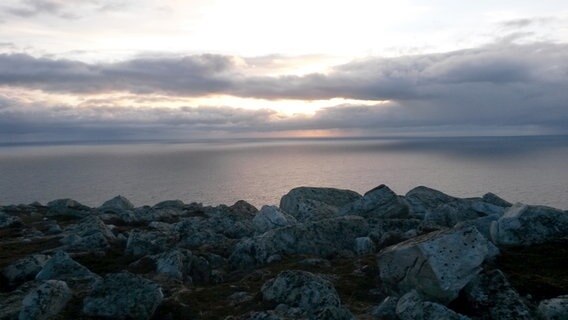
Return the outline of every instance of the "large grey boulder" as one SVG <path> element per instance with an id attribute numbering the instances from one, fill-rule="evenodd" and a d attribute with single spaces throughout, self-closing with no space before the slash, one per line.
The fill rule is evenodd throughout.
<path id="1" fill-rule="evenodd" d="M 285 212 L 293 216 L 300 222 L 314 221 L 336 217 L 340 208 L 348 204 L 361 198 L 361 195 L 353 191 L 331 188 L 303 187 L 299 187 L 293 189 L 287 194 L 282 197 L 280 203 L 280 208 Z"/>
<path id="2" fill-rule="evenodd" d="M 521 204 L 515 204 L 513 207 L 509 208 L 499 220 L 492 223 L 491 228 L 491 237 L 494 243 L 498 245 L 509 246 L 525 246 L 543 243 L 554 240 L 568 237 L 568 214 L 561 210 L 544 206 L 533 206 Z"/>
<path id="3" fill-rule="evenodd" d="M 59 199 L 50 202 L 46 205 L 48 209 L 46 215 L 48 217 L 52 217 L 57 216 L 71 218 L 82 218 L 88 216 L 91 212 L 91 208 L 88 207 L 74 200 L 70 199 Z"/>
<path id="4" fill-rule="evenodd" d="M 339 296 L 332 283 L 320 277 L 308 272 L 296 270 L 282 271 L 276 278 L 270 280 L 263 285 L 261 289 L 263 300 L 278 304 L 285 304 L 291 307 L 297 307 L 306 313 L 310 318 L 345 319 L 354 319 L 353 315 L 349 312 L 341 308 L 341 302 Z M 318 315 L 324 312 L 327 316 Z"/>
<path id="5" fill-rule="evenodd" d="M 49 256 L 41 254 L 34 254 L 18 260 L 5 267 L 2 271 L 2 274 L 11 286 L 30 280 L 34 279 L 35 277 L 41 270 L 45 265 L 49 259 Z"/>
<path id="6" fill-rule="evenodd" d="M 106 251 L 110 246 L 109 241 L 115 241 L 116 237 L 108 226 L 97 216 L 88 216 L 75 225 L 72 225 L 64 230 L 67 236 L 60 241 L 68 246 L 64 249 L 68 251 Z"/>
<path id="7" fill-rule="evenodd" d="M 385 185 L 381 185 L 367 192 L 364 196 L 341 208 L 340 213 L 342 215 L 356 215 L 368 218 L 407 218 L 409 211 L 408 206 L 405 201 Z"/>
<path id="8" fill-rule="evenodd" d="M 374 243 L 371 239 L 370 237 L 359 237 L 355 239 L 354 252 L 358 255 L 362 255 L 369 254 L 375 252 L 376 248 L 375 244 Z"/>
<path id="9" fill-rule="evenodd" d="M 120 195 L 117 196 L 103 203 L 98 209 L 102 212 L 109 212 L 116 213 L 124 211 L 132 210 L 134 209 L 134 205 L 126 198 Z"/>
<path id="10" fill-rule="evenodd" d="M 445 227 L 452 227 L 457 223 L 463 221 L 470 220 L 489 215 L 503 215 L 506 205 L 489 196 L 482 198 L 470 198 L 464 199 L 453 197 L 436 190 L 422 186 L 410 190 L 406 195 L 405 200 L 409 206 L 411 215 L 420 218 L 420 217 Z"/>
<path id="11" fill-rule="evenodd" d="M 295 224 L 298 222 L 293 216 L 283 213 L 278 207 L 265 205 L 261 209 L 255 216 L 252 221 L 257 232 L 258 233 L 263 233 L 269 230 Z"/>
<path id="12" fill-rule="evenodd" d="M 555 298 L 541 301 L 538 307 L 538 313 L 540 317 L 544 320 L 568 320 L 568 295 L 565 295 Z"/>
<path id="13" fill-rule="evenodd" d="M 47 261 L 42 269 L 36 276 L 36 280 L 60 280 L 68 282 L 71 281 L 79 281 L 83 280 L 92 281 L 96 280 L 98 276 L 82 265 L 75 261 L 66 253 L 62 251 L 58 251 L 52 258 Z"/>
<path id="14" fill-rule="evenodd" d="M 232 267 L 238 269 L 246 269 L 265 264 L 270 256 L 277 254 L 305 254 L 323 257 L 333 256 L 343 251 L 353 252 L 355 239 L 367 235 L 370 229 L 364 218 L 352 216 L 343 217 L 299 224 L 271 230 L 257 237 L 242 240 L 237 244 L 228 261 Z"/>
<path id="15" fill-rule="evenodd" d="M 22 302 L 22 307 L 19 316 L 19 320 L 40 320 L 49 319 L 60 313 L 64 308 L 72 296 L 72 292 L 64 281 L 54 280 L 48 280 L 27 294 Z"/>
<path id="16" fill-rule="evenodd" d="M 411 190 L 405 195 L 405 199 L 410 206 L 410 210 L 412 214 L 419 217 L 423 217 L 426 213 L 436 208 L 441 205 L 456 201 L 458 199 L 436 190 L 424 186 L 420 186 Z"/>
<path id="17" fill-rule="evenodd" d="M 101 280 L 97 282 L 92 292 L 84 299 L 83 306 L 83 313 L 88 316 L 109 318 L 116 319 L 150 319 L 163 299 L 163 294 L 160 287 L 156 284 L 148 280 L 130 273 L 124 272 L 122 273 L 108 274 Z"/>
<path id="18" fill-rule="evenodd" d="M 423 298 L 415 289 L 404 295 L 397 301 L 396 312 L 400 320 L 428 320 L 433 319 L 456 320 L 468 320 L 469 318 L 463 315 L 457 313 L 440 304 L 434 302 L 424 301 Z"/>
<path id="19" fill-rule="evenodd" d="M 516 290 L 510 285 L 505 276 L 500 270 L 492 270 L 481 273 L 476 277 L 464 288 L 463 292 L 468 302 L 470 307 L 480 314 L 489 315 L 489 319 L 515 320 L 513 319 L 524 320 L 528 320 L 532 319 L 529 310 L 520 297 Z"/>
<path id="20" fill-rule="evenodd" d="M 489 242 L 473 227 L 459 229 L 453 229 L 429 233 L 383 249 L 378 255 L 378 264 L 380 271 L 380 276 L 386 288 L 396 294 L 402 294 L 410 290 L 415 289 L 430 300 L 446 304 L 456 298 L 460 290 L 472 280 L 481 269 L 481 265 L 490 255 Z"/>

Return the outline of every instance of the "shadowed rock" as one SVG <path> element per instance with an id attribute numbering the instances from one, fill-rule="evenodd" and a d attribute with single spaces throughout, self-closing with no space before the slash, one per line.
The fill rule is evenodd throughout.
<path id="1" fill-rule="evenodd" d="M 282 197 L 280 203 L 280 208 L 285 212 L 293 216 L 300 222 L 313 221 L 332 218 L 338 216 L 338 212 L 340 208 L 348 204 L 361 198 L 359 194 L 353 191 L 331 188 L 299 187 L 293 189 L 287 194 Z"/>
<path id="2" fill-rule="evenodd" d="M 509 283 L 503 273 L 499 270 L 494 270 L 481 273 L 470 282 L 465 288 L 463 292 L 468 300 L 470 306 L 480 314 L 489 314 L 492 319 L 513 320 L 528 320 L 532 319 L 529 310 L 522 300 L 517 292 Z"/>
<path id="3" fill-rule="evenodd" d="M 279 304 L 285 304 L 292 307 L 296 307 L 305 312 L 308 317 L 319 319 L 354 319 L 353 315 L 349 312 L 345 310 L 341 310 L 341 302 L 339 296 L 332 283 L 311 273 L 303 271 L 285 271 L 280 273 L 277 277 L 265 283 L 261 289 L 263 300 Z"/>
<path id="4" fill-rule="evenodd" d="M 98 209 L 102 212 L 111 212 L 116 213 L 124 211 L 132 210 L 134 209 L 134 205 L 126 198 L 120 195 L 117 196 L 103 203 Z"/>
<path id="5" fill-rule="evenodd" d="M 103 279 L 97 282 L 93 291 L 84 299 L 83 306 L 83 313 L 88 316 L 118 319 L 140 319 L 138 320 L 150 319 L 163 298 L 163 294 L 160 287 L 154 283 L 141 277 L 125 272 L 121 273 L 111 274 L 106 275 Z"/>
<path id="6" fill-rule="evenodd" d="M 353 251 L 355 238 L 368 235 L 369 227 L 364 218 L 351 216 L 337 218 L 289 226 L 271 230 L 262 235 L 253 238 L 241 240 L 236 246 L 229 259 L 231 266 L 237 269 L 246 269 L 265 264 L 270 256 L 277 254 L 310 254 L 325 257 L 336 254 L 343 250 Z"/>
<path id="7" fill-rule="evenodd" d="M 385 185 L 381 185 L 369 191 L 361 198 L 341 208 L 340 213 L 342 215 L 356 215 L 368 218 L 407 218 L 409 211 L 408 206 L 402 198 L 397 195 Z"/>
<path id="8" fill-rule="evenodd" d="M 513 207 L 509 208 L 501 218 L 497 221 L 492 222 L 491 229 L 491 237 L 494 243 L 498 245 L 511 246 L 524 246 L 542 243 L 568 237 L 568 214 L 564 211 L 544 206 L 532 206 L 521 204 L 515 204 Z"/>
<path id="9" fill-rule="evenodd" d="M 279 209 L 275 206 L 263 206 L 259 212 L 255 216 L 252 221 L 256 230 L 260 234 L 272 229 L 283 227 L 295 224 L 298 222 L 293 216 L 286 214 Z"/>

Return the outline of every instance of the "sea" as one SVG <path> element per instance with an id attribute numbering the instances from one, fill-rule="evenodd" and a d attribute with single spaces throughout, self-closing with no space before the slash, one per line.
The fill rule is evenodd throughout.
<path id="1" fill-rule="evenodd" d="M 458 197 L 474 197 L 492 192 L 511 202 L 546 205 L 568 210 L 568 136 L 528 136 L 524 137 L 484 137 L 293 139 L 233 139 L 227 140 L 108 142 L 32 144 L 0 144 L 0 205 L 40 202 L 44 204 L 54 199 L 71 198 L 90 206 L 97 206 L 117 195 L 124 195 L 137 206 L 152 205 L 163 200 L 178 199 L 187 203 L 198 202 L 208 205 L 230 204 L 242 199 L 256 206 L 277 205 L 281 197 L 294 187 L 303 186 L 332 187 L 352 190 L 362 193 L 384 183 L 399 194 L 404 194 L 416 186 L 427 186 Z"/>

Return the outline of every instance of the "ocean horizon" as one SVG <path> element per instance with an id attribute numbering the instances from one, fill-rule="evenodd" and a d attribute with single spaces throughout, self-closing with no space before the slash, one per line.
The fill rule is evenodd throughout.
<path id="1" fill-rule="evenodd" d="M 565 162 L 568 157 L 568 136 L 487 136 L 483 137 L 403 137 L 218 139 L 131 141 L 94 141 L 34 143 L 0 143 L 0 205 L 40 202 L 44 203 L 61 198 L 71 198 L 90 206 L 97 206 L 119 194 L 129 198 L 136 206 L 151 205 L 166 199 L 178 199 L 187 203 L 198 202 L 208 205 L 231 204 L 239 200 L 245 200 L 257 206 L 279 203 L 279 199 L 291 189 L 300 186 L 315 186 L 348 189 L 363 193 L 380 184 L 386 184 L 399 194 L 404 194 L 416 186 L 424 185 L 458 197 L 477 197 L 491 191 L 511 202 L 546 205 L 566 210 L 568 206 L 568 172 L 565 168 Z"/>

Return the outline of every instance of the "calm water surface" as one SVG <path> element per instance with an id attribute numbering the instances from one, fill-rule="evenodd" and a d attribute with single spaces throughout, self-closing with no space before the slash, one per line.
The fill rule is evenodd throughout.
<path id="1" fill-rule="evenodd" d="M 180 199 L 186 202 L 196 201 L 206 204 L 232 203 L 242 198 L 256 205 L 277 204 L 281 196 L 294 187 L 303 185 L 337 187 L 363 192 L 383 183 L 402 195 L 417 185 L 426 185 L 456 196 L 478 196 L 490 190 L 510 201 L 549 205 L 568 210 L 568 137 L 507 137 L 503 138 L 456 138 L 392 139 L 237 141 L 225 141 L 193 143 L 147 143 L 98 145 L 0 146 L 0 204 L 30 203 L 37 200 L 44 203 L 57 198 L 72 198 L 88 205 L 95 206 L 118 194 L 124 195 L 136 205 L 153 204 L 164 199 Z"/>

